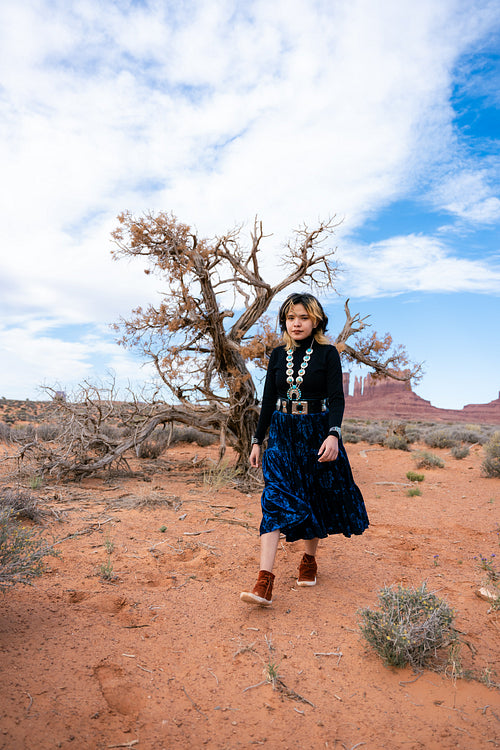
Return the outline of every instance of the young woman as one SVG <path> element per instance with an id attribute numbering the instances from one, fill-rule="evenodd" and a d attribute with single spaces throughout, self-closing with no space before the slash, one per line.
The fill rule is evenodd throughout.
<path id="1" fill-rule="evenodd" d="M 360 535 L 368 526 L 369 522 L 361 492 L 355 484 L 341 437 L 341 425 L 344 407 L 344 399 L 340 358 L 336 348 L 329 343 L 325 336 L 328 320 L 319 301 L 313 295 L 296 293 L 288 296 L 278 313 L 284 344 L 271 352 L 267 373 L 260 416 L 250 456 L 251 465 L 258 468 L 262 443 L 270 427 L 268 444 L 262 463 L 265 486 L 261 500 L 262 509 L 260 570 L 253 590 L 241 592 L 240 598 L 246 602 L 267 606 L 271 604 L 274 578 L 273 570 L 280 533 L 286 534 L 286 541 L 305 540 L 305 551 L 299 569 L 297 586 L 315 586 L 317 573 L 316 552 L 319 540 L 331 534 Z"/>

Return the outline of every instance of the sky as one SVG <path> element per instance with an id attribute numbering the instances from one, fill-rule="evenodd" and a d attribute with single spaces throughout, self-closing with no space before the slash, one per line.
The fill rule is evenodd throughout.
<path id="1" fill-rule="evenodd" d="M 44 399 L 43 385 L 73 393 L 84 380 L 135 387 L 152 374 L 136 354 L 118 346 L 110 326 L 136 307 L 159 299 L 158 279 L 144 274 L 140 262 L 113 261 L 111 235 L 120 212 L 168 211 L 195 228 L 200 236 L 213 237 L 242 224 L 244 237 L 258 215 L 268 235 L 261 259 L 271 282 L 277 280 L 277 259 L 294 229 L 335 215 L 341 222 L 333 239 L 339 269 L 334 289 L 321 297 L 331 319 L 330 334 L 342 329 L 344 300 L 349 297 L 351 311 L 369 315 L 372 329 L 405 346 L 411 359 L 423 363 L 424 376 L 414 390 L 437 407 L 458 409 L 498 398 L 500 386 L 499 306 L 500 290 L 500 11 L 497 0 L 271 0 L 1 0 L 0 11 L 0 398 Z"/>

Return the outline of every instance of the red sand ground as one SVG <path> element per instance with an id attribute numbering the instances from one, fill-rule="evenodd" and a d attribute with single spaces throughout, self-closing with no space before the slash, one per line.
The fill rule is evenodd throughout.
<path id="1" fill-rule="evenodd" d="M 434 451 L 447 460 L 445 469 L 426 470 L 421 497 L 407 497 L 406 471 L 415 468 L 409 453 L 360 444 L 347 446 L 355 476 L 365 496 L 372 526 L 361 538 L 331 537 L 320 545 L 318 586 L 297 589 L 294 576 L 302 553 L 301 543 L 279 546 L 275 600 L 270 610 L 241 603 L 239 591 L 254 584 L 258 557 L 259 492 L 246 496 L 233 489 L 210 489 L 190 461 L 216 451 L 180 445 L 158 463 L 141 462 L 142 477 L 86 480 L 80 484 L 44 488 L 41 495 L 60 518 L 48 521 L 48 531 L 62 541 L 58 559 L 49 558 L 47 572 L 30 587 L 15 586 L 0 599 L 1 702 L 0 749 L 136 747 L 151 750 L 178 748 L 324 748 L 376 750 L 381 748 L 478 750 L 500 746 L 500 698 L 498 689 L 477 680 L 457 679 L 428 670 L 419 676 L 406 669 L 387 668 L 359 635 L 357 609 L 377 605 L 377 593 L 383 584 L 419 585 L 424 581 L 456 610 L 456 625 L 472 648 L 462 646 L 462 665 L 479 677 L 499 683 L 499 614 L 474 594 L 485 578 L 474 557 L 499 552 L 500 481 L 481 477 L 482 448 L 473 446 L 470 457 L 458 462 L 445 451 Z M 275 665 L 289 693 L 275 689 L 264 678 L 268 664 Z M 108 561 L 107 544 L 115 546 L 108 559 L 116 578 L 108 583 L 99 576 L 100 567 Z M 151 502 L 171 499 L 171 504 L 152 507 Z M 138 498 L 151 504 L 142 509 L 135 508 Z"/>

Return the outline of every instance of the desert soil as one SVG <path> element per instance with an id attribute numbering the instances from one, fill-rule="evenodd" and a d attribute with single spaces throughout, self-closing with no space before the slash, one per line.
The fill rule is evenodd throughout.
<path id="1" fill-rule="evenodd" d="M 329 537 L 320 544 L 318 586 L 307 589 L 296 587 L 296 571 L 302 552 L 301 542 L 279 544 L 274 603 L 268 610 L 240 602 L 239 591 L 252 586 L 258 569 L 260 493 L 244 494 L 229 486 L 211 487 L 204 483 L 201 462 L 215 456 L 215 449 L 180 444 L 158 461 L 134 463 L 135 474 L 88 479 L 80 483 L 46 486 L 37 491 L 47 509 L 46 532 L 58 540 L 59 558 L 48 558 L 46 573 L 31 586 L 16 586 L 2 595 L 0 618 L 0 747 L 6 750 L 64 748 L 134 748 L 150 750 L 196 748 L 324 748 L 378 750 L 382 748 L 479 750 L 500 747 L 500 706 L 499 679 L 500 614 L 475 595 L 485 578 L 476 558 L 499 552 L 500 481 L 481 476 L 482 448 L 473 446 L 469 457 L 457 462 L 444 450 L 433 451 L 445 459 L 445 469 L 426 470 L 421 497 L 408 497 L 407 470 L 415 468 L 409 453 L 361 444 L 347 446 L 354 474 L 366 500 L 371 526 L 360 538 Z M 424 581 L 453 607 L 462 640 L 461 667 L 476 679 L 454 679 L 452 674 L 387 668 L 358 633 L 359 608 L 377 606 L 377 593 L 383 585 L 419 586 Z M 282 681 L 273 686 L 267 678 L 273 669 Z M 106 580 L 100 575 L 103 566 L 113 578 Z"/>

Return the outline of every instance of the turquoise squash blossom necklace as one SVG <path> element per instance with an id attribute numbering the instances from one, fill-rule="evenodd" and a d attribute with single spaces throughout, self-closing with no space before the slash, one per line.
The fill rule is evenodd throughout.
<path id="1" fill-rule="evenodd" d="M 290 386 L 287 392 L 287 396 L 289 400 L 301 400 L 301 392 L 300 387 L 303 381 L 304 374 L 312 355 L 313 348 L 311 341 L 311 345 L 306 351 L 299 369 L 296 380 L 294 380 L 293 353 L 293 349 L 287 349 L 286 366 L 287 382 Z"/>

